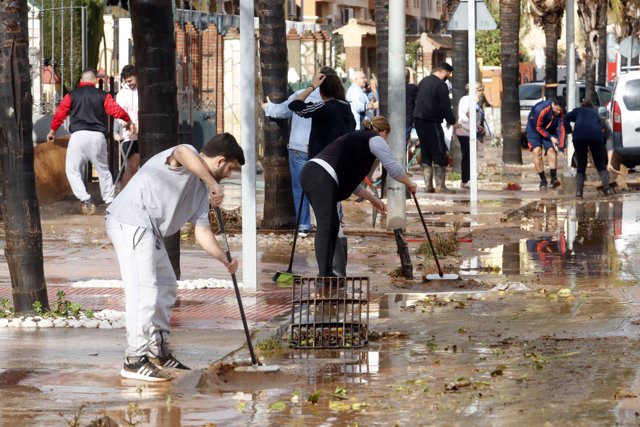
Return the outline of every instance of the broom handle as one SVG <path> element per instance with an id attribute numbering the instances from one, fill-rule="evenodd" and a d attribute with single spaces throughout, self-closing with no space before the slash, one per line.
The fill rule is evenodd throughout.
<path id="1" fill-rule="evenodd" d="M 292 267 L 297 239 L 298 233 L 298 229 L 300 224 L 301 218 L 301 213 L 304 200 L 305 196 L 305 192 L 302 192 L 299 204 L 298 214 L 297 214 L 295 230 L 294 231 L 294 236 L 290 258 L 289 264 L 288 266 L 287 273 L 292 273 Z"/>
<path id="2" fill-rule="evenodd" d="M 413 198 L 421 220 L 423 226 L 427 236 L 434 258 L 440 277 L 443 277 L 444 274 L 437 257 L 436 252 L 429 233 L 426 223 L 421 210 L 417 199 L 415 193 L 412 193 Z"/>
<path id="3" fill-rule="evenodd" d="M 254 351 L 248 326 L 238 285 L 235 273 L 231 273 L 231 275 L 240 312 L 246 338 L 253 366 L 257 366 L 258 364 L 257 358 Z M 226 233 L 224 226 L 222 214 L 219 207 L 214 207 L 214 211 L 218 222 L 219 227 L 223 237 L 224 247 L 228 261 L 231 262 L 232 259 Z"/>

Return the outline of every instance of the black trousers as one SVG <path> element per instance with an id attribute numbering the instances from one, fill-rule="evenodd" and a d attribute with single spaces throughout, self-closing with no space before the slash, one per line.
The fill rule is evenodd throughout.
<path id="1" fill-rule="evenodd" d="M 444 138 L 444 132 L 441 123 L 429 122 L 416 118 L 414 121 L 414 125 L 419 138 L 422 158 L 422 164 L 429 167 L 432 163 L 441 166 L 447 166 L 447 161 L 446 156 L 447 150 Z"/>
<path id="2" fill-rule="evenodd" d="M 470 178 L 470 136 L 463 136 L 457 135 L 458 140 L 460 144 L 462 157 L 461 160 L 461 182 L 465 183 L 469 182 Z"/>
<path id="3" fill-rule="evenodd" d="M 313 161 L 308 161 L 302 169 L 300 180 L 302 188 L 308 198 L 316 217 L 317 229 L 315 236 L 315 252 L 320 276 L 334 276 L 332 265 L 338 233 L 339 233 L 340 221 L 337 210 L 338 196 L 338 187 L 336 182 L 324 168 Z"/>
<path id="4" fill-rule="evenodd" d="M 585 174 L 587 166 L 588 154 L 589 150 L 591 152 L 595 166 L 598 172 L 605 170 L 606 165 L 605 158 L 605 150 L 603 150 L 603 142 L 599 139 L 574 139 L 573 141 L 575 152 L 575 156 L 577 164 L 577 173 L 581 174 Z"/>

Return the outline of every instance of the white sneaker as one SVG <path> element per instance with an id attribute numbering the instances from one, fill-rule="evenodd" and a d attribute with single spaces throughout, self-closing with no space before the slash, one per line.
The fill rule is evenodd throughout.
<path id="1" fill-rule="evenodd" d="M 308 231 L 302 230 L 304 231 L 299 231 L 298 233 L 298 237 L 303 238 L 304 238 L 308 237 L 309 233 Z"/>

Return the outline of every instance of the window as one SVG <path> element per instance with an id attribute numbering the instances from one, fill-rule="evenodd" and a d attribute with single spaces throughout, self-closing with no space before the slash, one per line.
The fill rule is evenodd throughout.
<path id="1" fill-rule="evenodd" d="M 636 111 L 640 110 L 640 78 L 635 80 L 630 80 L 625 84 L 624 89 L 623 101 L 627 109 L 631 111 Z"/>

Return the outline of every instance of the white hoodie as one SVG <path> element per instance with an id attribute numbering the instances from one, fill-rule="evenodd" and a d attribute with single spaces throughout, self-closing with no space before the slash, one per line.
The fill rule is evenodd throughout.
<path id="1" fill-rule="evenodd" d="M 124 82 L 116 97 L 116 101 L 130 116 L 132 123 L 138 125 L 138 93 L 137 88 L 132 90 Z M 123 129 L 124 142 L 125 141 L 137 140 L 138 136 L 137 133 L 130 133 L 125 129 Z M 122 124 L 126 124 L 123 121 Z"/>

